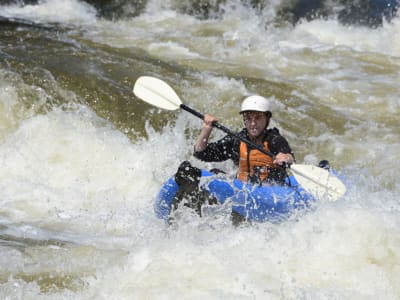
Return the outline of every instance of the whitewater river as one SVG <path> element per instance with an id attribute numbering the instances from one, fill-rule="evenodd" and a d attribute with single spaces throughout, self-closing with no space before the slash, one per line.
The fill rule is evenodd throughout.
<path id="1" fill-rule="evenodd" d="M 291 24 L 275 18 L 279 0 L 254 9 L 237 0 L 230 0 L 206 19 L 182 9 L 180 1 L 149 1 L 140 7 L 127 6 L 131 16 L 112 20 L 99 17 L 94 7 L 76 0 L 47 0 L 35 5 L 0 5 L 0 299 L 339 299 L 400 299 L 400 61 L 400 17 L 375 28 L 340 24 L 334 16 Z M 162 185 L 185 159 L 202 168 L 219 167 L 233 175 L 235 169 L 231 163 L 205 164 L 192 157 L 193 144 L 202 125 L 201 120 L 184 111 L 161 111 L 136 98 L 132 92 L 133 83 L 141 75 L 157 76 L 170 84 L 185 103 L 199 111 L 213 113 L 227 127 L 237 131 L 242 125 L 238 112 L 243 96 L 256 93 L 269 97 L 273 105 L 273 126 L 278 127 L 291 144 L 299 163 L 314 164 L 326 158 L 348 183 L 348 194 L 338 202 L 321 201 L 312 212 L 301 211 L 285 222 L 231 226 L 229 204 L 201 218 L 186 213 L 172 228 L 156 218 L 153 209 L 154 198 Z M 224 134 L 215 130 L 213 139 Z"/>

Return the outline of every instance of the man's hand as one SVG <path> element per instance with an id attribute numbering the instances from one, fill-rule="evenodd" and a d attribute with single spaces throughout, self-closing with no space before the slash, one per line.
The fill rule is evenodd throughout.
<path id="1" fill-rule="evenodd" d="M 289 153 L 281 153 L 281 152 L 276 155 L 274 160 L 273 163 L 279 165 L 287 164 L 289 165 L 293 163 L 294 163 L 294 159 L 292 155 Z"/>

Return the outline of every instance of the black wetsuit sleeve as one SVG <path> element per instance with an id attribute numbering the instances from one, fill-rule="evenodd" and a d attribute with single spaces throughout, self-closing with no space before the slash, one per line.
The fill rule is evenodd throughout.
<path id="1" fill-rule="evenodd" d="M 237 165 L 239 158 L 239 143 L 240 141 L 230 135 L 226 135 L 226 136 L 219 140 L 215 142 L 209 143 L 206 149 L 202 151 L 195 151 L 194 156 L 200 160 L 207 162 L 220 162 L 225 161 L 231 159 Z"/>
<path id="2" fill-rule="evenodd" d="M 284 153 L 290 153 L 294 158 L 294 155 L 290 146 L 287 140 L 281 135 L 279 133 L 278 129 L 274 128 L 275 129 L 271 129 L 267 139 L 269 146 L 271 152 L 275 155 L 281 152 Z"/>
<path id="3" fill-rule="evenodd" d="M 274 155 L 276 155 L 281 152 L 282 153 L 290 153 L 293 157 L 295 157 L 290 147 L 288 141 L 284 137 L 280 135 L 278 129 L 274 128 L 275 129 L 270 129 L 267 135 L 267 139 L 270 150 Z M 279 168 L 273 168 L 269 169 L 268 181 L 275 182 L 279 184 L 284 184 L 286 176 L 287 176 L 285 168 L 277 167 Z"/>

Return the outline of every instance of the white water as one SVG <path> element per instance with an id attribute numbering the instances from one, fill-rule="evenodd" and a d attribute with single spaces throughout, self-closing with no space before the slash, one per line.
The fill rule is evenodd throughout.
<path id="1" fill-rule="evenodd" d="M 398 19 L 378 29 L 344 27 L 334 20 L 303 23 L 294 28 L 264 29 L 259 18 L 239 5 L 227 7 L 227 12 L 219 21 L 202 21 L 167 10 L 161 10 L 158 2 L 149 3 L 147 14 L 131 20 L 113 22 L 96 20 L 89 7 L 78 2 L 52 0 L 33 8 L 15 8 L 4 11 L 15 16 L 42 22 L 73 22 L 79 18 L 86 38 L 115 47 L 139 47 L 156 57 L 199 70 L 194 76 L 201 84 L 184 82 L 180 89 L 183 99 L 194 106 L 216 112 L 227 125 L 238 126 L 237 109 L 241 95 L 250 93 L 242 80 L 211 74 L 216 71 L 295 84 L 296 88 L 285 102 L 275 98 L 274 125 L 280 127 L 303 161 L 314 163 L 321 157 L 329 159 L 352 183 L 344 200 L 334 203 L 321 203 L 315 212 L 300 215 L 282 224 L 257 224 L 240 228 L 232 227 L 227 213 L 201 219 L 189 214 L 174 228 L 169 228 L 154 216 L 152 205 L 154 197 L 164 180 L 171 176 L 184 158 L 200 166 L 210 167 L 191 158 L 193 138 L 185 136 L 185 127 L 200 127 L 200 121 L 182 111 L 174 125 L 158 132 L 147 126 L 148 138 L 133 142 L 86 106 L 75 104 L 58 107 L 39 115 L 33 107 L 26 107 L 19 93 L 28 91 L 38 98 L 38 106 L 51 96 L 33 86 L 26 85 L 18 75 L 0 69 L 0 234 L 11 237 L 9 243 L 0 243 L 0 298 L 5 299 L 358 299 L 400 299 L 400 201 L 399 168 L 399 113 L 400 27 Z M 67 5 L 69 13 L 60 20 L 57 12 L 43 13 L 48 5 Z M 67 288 L 55 285 L 49 290 L 39 290 L 47 282 L 57 283 L 57 277 Z M 65 97 L 74 103 L 76 95 L 65 91 Z M 296 97 L 303 100 L 299 106 Z"/>
<path id="2" fill-rule="evenodd" d="M 1 16 L 11 18 L 18 18 L 27 20 L 32 22 L 43 23 L 65 23 L 70 25 L 77 24 L 91 23 L 96 21 L 96 10 L 86 3 L 75 0 L 66 0 L 62 1 L 54 0 L 39 0 L 37 5 L 28 5 L 22 6 L 18 4 L 14 4 L 1 7 Z"/>

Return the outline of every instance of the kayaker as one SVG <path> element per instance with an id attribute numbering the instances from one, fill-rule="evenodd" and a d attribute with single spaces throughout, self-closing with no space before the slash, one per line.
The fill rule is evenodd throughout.
<path id="1" fill-rule="evenodd" d="M 237 178 L 242 181 L 257 184 L 269 183 L 278 184 L 284 184 L 286 173 L 285 166 L 294 162 L 294 156 L 287 140 L 279 132 L 277 128 L 267 129 L 272 115 L 269 101 L 262 96 L 254 95 L 245 98 L 241 106 L 240 114 L 242 115 L 245 127 L 241 130 L 239 134 L 273 154 L 273 158 L 248 145 L 237 138 L 228 135 L 217 141 L 209 143 L 209 138 L 213 129 L 212 123 L 219 121 L 216 117 L 205 113 L 203 126 L 194 146 L 194 157 L 206 162 L 221 162 L 231 159 L 238 167 Z M 174 213 L 184 198 L 184 205 L 193 208 L 201 217 L 201 206 L 206 203 L 211 204 L 218 204 L 217 200 L 205 190 L 202 190 L 199 186 L 201 170 L 191 165 L 188 161 L 184 161 L 179 167 L 174 179 L 180 188 L 174 197 L 170 213 L 170 221 L 174 221 Z M 232 211 L 232 222 L 236 225 L 242 223 L 246 218 Z M 210 171 L 216 173 L 220 171 L 215 169 Z"/>
<path id="2" fill-rule="evenodd" d="M 274 158 L 267 155 L 241 141 L 233 136 L 227 135 L 218 141 L 209 143 L 209 138 L 213 129 L 212 123 L 219 121 L 214 115 L 205 114 L 204 119 L 203 126 L 194 146 L 194 156 L 199 159 L 206 162 L 221 162 L 231 159 L 238 168 L 237 178 L 245 182 L 260 183 L 265 182 L 283 184 L 286 176 L 285 166 L 294 162 L 294 156 L 288 142 L 279 132 L 277 128 L 267 129 L 272 115 L 270 108 L 270 102 L 265 98 L 258 95 L 254 95 L 245 98 L 241 105 L 240 115 L 242 115 L 245 127 L 241 130 L 239 134 L 254 143 L 261 146 L 266 150 L 274 154 Z"/>

